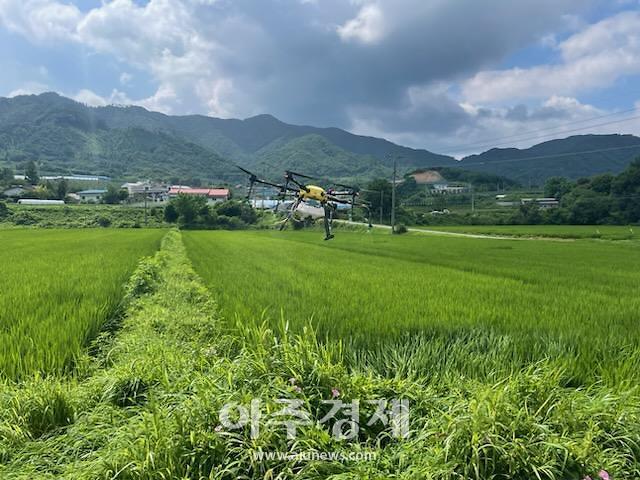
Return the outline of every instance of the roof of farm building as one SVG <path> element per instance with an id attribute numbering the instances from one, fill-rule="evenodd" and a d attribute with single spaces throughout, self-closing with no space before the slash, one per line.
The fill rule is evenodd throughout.
<path id="1" fill-rule="evenodd" d="M 169 194 L 175 194 L 198 195 L 212 197 L 222 197 L 230 195 L 228 189 L 215 188 L 211 189 L 207 188 L 179 188 L 173 187 L 169 190 Z"/>
<path id="2" fill-rule="evenodd" d="M 76 192 L 80 195 L 101 195 L 107 192 L 107 190 L 99 189 L 88 189 L 90 190 L 85 190 L 78 192 Z"/>

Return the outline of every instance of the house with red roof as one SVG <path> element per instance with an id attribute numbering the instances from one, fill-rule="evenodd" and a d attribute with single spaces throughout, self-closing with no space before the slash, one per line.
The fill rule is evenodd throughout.
<path id="1" fill-rule="evenodd" d="M 171 186 L 169 190 L 169 198 L 174 198 L 181 194 L 205 197 L 209 203 L 214 203 L 220 201 L 227 201 L 230 197 L 230 193 L 229 189 L 221 188 L 193 188 L 181 186 Z"/>

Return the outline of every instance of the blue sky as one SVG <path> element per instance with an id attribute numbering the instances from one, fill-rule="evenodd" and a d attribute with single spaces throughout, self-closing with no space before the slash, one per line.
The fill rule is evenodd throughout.
<path id="1" fill-rule="evenodd" d="M 472 152 L 486 140 L 508 136 L 514 146 L 528 146 L 532 131 L 545 130 L 550 138 L 580 121 L 585 133 L 640 133 L 640 120 L 631 120 L 594 128 L 593 118 L 640 107 L 640 0 L 483 0 L 151 0 L 147 1 L 115 0 L 73 2 L 61 0 L 0 0 L 0 96 L 56 91 L 90 105 L 135 104 L 170 114 L 202 113 L 214 116 L 243 118 L 266 112 L 292 123 L 341 127 L 358 133 L 386 137 L 398 143 L 458 155 Z M 611 121 L 640 116 L 640 109 L 610 117 Z"/>

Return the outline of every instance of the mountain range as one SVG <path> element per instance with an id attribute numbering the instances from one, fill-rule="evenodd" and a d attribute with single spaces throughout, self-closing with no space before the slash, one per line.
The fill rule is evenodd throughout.
<path id="1" fill-rule="evenodd" d="M 42 174 L 85 173 L 105 175 L 120 179 L 144 178 L 187 181 L 196 178 L 209 182 L 240 182 L 242 177 L 233 164 L 239 164 L 267 177 L 276 178 L 287 168 L 316 176 L 344 179 L 368 179 L 391 174 L 394 158 L 398 158 L 400 173 L 437 166 L 452 167 L 501 175 L 520 181 L 539 184 L 551 176 L 581 177 L 606 172 L 618 173 L 640 153 L 640 138 L 629 135 L 583 135 L 545 142 L 525 150 L 512 148 L 491 150 L 459 160 L 428 151 L 400 146 L 384 139 L 357 135 L 338 128 L 322 128 L 286 124 L 270 115 L 260 115 L 243 120 L 214 118 L 201 115 L 171 116 L 134 106 L 90 107 L 53 93 L 0 98 L 0 166 L 11 166 L 19 172 L 29 160 L 36 160 Z"/>

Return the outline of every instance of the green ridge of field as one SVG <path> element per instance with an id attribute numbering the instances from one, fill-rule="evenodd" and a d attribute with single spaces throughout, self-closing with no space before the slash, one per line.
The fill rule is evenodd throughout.
<path id="1" fill-rule="evenodd" d="M 60 374 L 69 371 L 73 366 L 74 358 L 83 351 L 89 341 L 100 331 L 104 322 L 115 314 L 123 294 L 123 286 L 135 268 L 140 258 L 154 253 L 159 248 L 161 237 L 167 232 L 160 230 L 4 230 L 0 231 L 0 337 L 0 374 L 10 380 L 33 374 Z"/>
<path id="2" fill-rule="evenodd" d="M 617 225 L 467 225 L 445 226 L 434 225 L 426 227 L 430 230 L 434 230 L 446 232 L 521 237 L 535 237 L 569 239 L 588 239 L 621 240 L 640 240 L 640 227 L 631 225 L 627 226 Z"/>
<path id="3" fill-rule="evenodd" d="M 212 289 L 227 320 L 249 323 L 269 322 L 274 327 L 284 318 L 297 332 L 310 322 L 324 340 L 340 341 L 388 372 L 410 368 L 393 362 L 393 351 L 413 349 L 412 366 L 424 372 L 498 377 L 546 358 L 556 358 L 567 371 L 567 384 L 581 384 L 604 380 L 615 383 L 636 378 L 640 361 L 640 332 L 638 328 L 640 251 L 635 243 L 595 242 L 591 241 L 555 242 L 454 238 L 418 235 L 392 237 L 385 232 L 359 233 L 343 231 L 328 244 L 317 232 L 186 232 L 185 241 L 193 266 Z"/>

